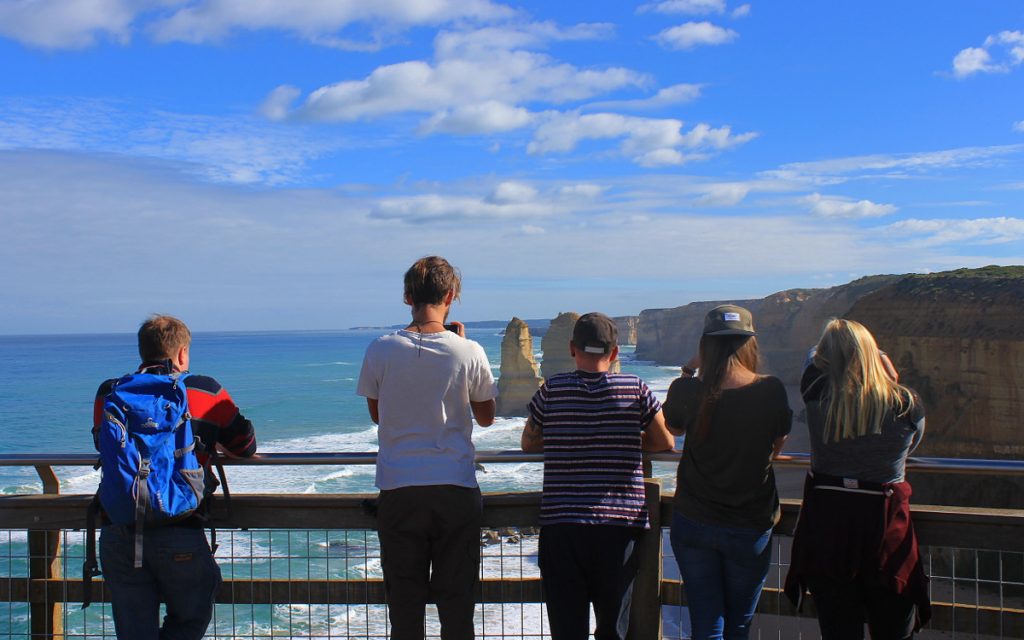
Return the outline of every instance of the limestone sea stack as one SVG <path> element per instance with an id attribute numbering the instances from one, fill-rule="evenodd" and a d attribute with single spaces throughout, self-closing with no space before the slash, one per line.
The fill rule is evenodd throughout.
<path id="1" fill-rule="evenodd" d="M 533 345 L 528 324 L 515 316 L 506 327 L 501 349 L 501 357 L 496 414 L 502 417 L 527 416 L 527 407 L 535 392 L 543 381 L 538 372 L 538 365 L 533 355 Z"/>
<path id="2" fill-rule="evenodd" d="M 570 354 L 569 345 L 575 324 L 581 314 L 574 312 L 562 312 L 552 320 L 550 325 L 543 337 L 541 345 L 542 351 L 541 374 L 546 379 L 556 374 L 576 370 L 575 361 Z"/>
<path id="3" fill-rule="evenodd" d="M 639 320 L 638 316 L 618 316 L 612 318 L 616 323 L 618 331 L 618 341 L 619 345 L 635 345 L 637 342 L 637 329 Z"/>
<path id="4" fill-rule="evenodd" d="M 576 370 L 575 359 L 570 355 L 569 346 L 575 324 L 581 314 L 574 312 L 561 312 L 551 323 L 543 337 L 541 346 L 542 350 L 541 374 L 546 379 L 556 374 Z M 609 371 L 616 374 L 621 371 L 620 361 L 612 361 Z M 617 322 L 620 333 L 620 344 L 622 344 L 621 337 L 622 325 Z"/>

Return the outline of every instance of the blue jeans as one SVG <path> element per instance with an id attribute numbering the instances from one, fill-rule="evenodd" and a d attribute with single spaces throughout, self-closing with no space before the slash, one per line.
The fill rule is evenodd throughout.
<path id="1" fill-rule="evenodd" d="M 221 583 L 220 569 L 214 560 L 202 528 L 182 526 L 151 527 L 144 531 L 143 566 L 137 569 L 133 567 L 134 532 L 122 525 L 109 525 L 102 528 L 99 545 L 101 565 L 105 584 L 110 596 L 117 638 L 125 640 L 200 640 L 204 636 L 212 616 L 214 600 Z M 159 613 L 160 601 L 166 602 L 166 615 L 161 628 Z"/>
<path id="2" fill-rule="evenodd" d="M 769 568 L 771 556 L 771 531 L 711 525 L 689 519 L 677 513 L 673 517 L 670 540 L 684 583 L 694 640 L 714 639 L 741 640 L 748 638 L 751 623 Z"/>

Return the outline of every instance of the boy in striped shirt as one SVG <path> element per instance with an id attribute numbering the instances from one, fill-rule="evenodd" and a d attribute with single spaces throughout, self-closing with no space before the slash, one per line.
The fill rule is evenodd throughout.
<path id="1" fill-rule="evenodd" d="M 541 507 L 539 562 L 553 640 L 584 640 L 589 634 L 589 604 L 593 604 L 597 626 L 594 635 L 597 640 L 624 640 L 628 626 L 632 589 L 638 566 L 637 544 L 643 529 L 649 528 L 643 481 L 642 451 L 670 450 L 675 442 L 665 426 L 660 403 L 642 380 L 635 375 L 608 372 L 618 353 L 616 325 L 608 316 L 589 312 L 578 319 L 569 348 L 578 369 L 551 377 L 538 389 L 529 406 L 529 417 L 520 441 L 524 452 L 544 452 L 544 477 Z"/>

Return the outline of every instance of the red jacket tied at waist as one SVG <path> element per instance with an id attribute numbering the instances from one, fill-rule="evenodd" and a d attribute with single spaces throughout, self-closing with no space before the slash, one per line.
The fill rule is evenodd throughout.
<path id="1" fill-rule="evenodd" d="M 816 578 L 847 581 L 859 576 L 885 586 L 909 598 L 918 606 L 918 626 L 925 624 L 931 616 L 927 577 L 920 559 L 917 538 L 911 518 L 909 500 L 913 490 L 908 482 L 867 485 L 819 474 L 809 474 L 805 483 L 803 503 L 793 540 L 791 564 L 785 583 L 785 594 L 796 606 L 800 605 L 808 582 Z"/>

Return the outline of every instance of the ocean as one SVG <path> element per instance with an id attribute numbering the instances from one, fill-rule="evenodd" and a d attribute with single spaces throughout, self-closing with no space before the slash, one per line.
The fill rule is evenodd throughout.
<path id="1" fill-rule="evenodd" d="M 376 451 L 376 427 L 368 417 L 365 400 L 354 393 L 364 350 L 371 340 L 388 331 L 363 329 L 331 332 L 235 332 L 195 333 L 191 350 L 191 369 L 214 377 L 226 387 L 246 417 L 255 424 L 260 452 L 339 452 Z M 138 363 L 135 334 L 0 336 L 0 453 L 94 453 L 90 434 L 93 398 L 100 381 L 134 370 Z M 282 473 L 267 473 L 265 468 L 229 467 L 229 483 L 236 492 L 310 493 L 374 492 L 372 465 L 348 467 L 292 467 Z M 489 464 L 477 475 L 483 491 L 540 490 L 537 464 Z M 473 439 L 478 450 L 518 450 L 523 418 L 498 418 L 491 427 L 474 429 Z M 662 401 L 678 369 L 632 359 L 632 346 L 622 346 L 622 371 L 640 375 Z M 32 468 L 0 467 L 0 493 L 39 493 L 42 487 Z M 58 469 L 62 493 L 93 493 L 100 474 L 89 468 L 71 467 Z M 499 330 L 469 328 L 466 336 L 480 343 L 488 355 L 495 377 L 499 377 L 501 334 Z M 535 356 L 541 361 L 540 338 L 534 338 Z M 672 482 L 672 474 L 658 466 L 657 473 Z"/>
<path id="2" fill-rule="evenodd" d="M 191 370 L 218 378 L 256 428 L 260 452 L 357 452 L 377 450 L 377 432 L 368 415 L 365 400 L 354 393 L 365 347 L 385 330 L 363 329 L 326 332 L 225 332 L 193 334 Z M 134 370 L 138 363 L 135 334 L 0 336 L 0 453 L 94 453 L 90 432 L 94 393 L 102 381 Z M 270 577 L 294 574 L 293 557 L 312 558 L 298 564 L 322 565 L 333 578 L 380 576 L 379 560 L 367 559 L 376 547 L 375 535 L 358 532 L 232 532 L 230 554 L 217 554 L 226 578 Z M 364 635 L 381 636 L 387 631 L 383 607 L 330 607 L 323 605 L 219 606 L 207 638 L 291 637 Z M 226 468 L 233 493 L 329 493 L 374 492 L 373 465 Z M 546 628 L 541 604 L 481 606 L 477 631 L 535 635 Z M 487 464 L 477 474 L 483 491 L 537 491 L 542 487 L 540 463 Z M 511 568 L 525 576 L 536 575 L 536 539 L 525 536 L 511 556 L 502 544 L 484 548 L 482 566 L 485 577 L 504 575 Z M 65 609 L 68 634 L 87 638 L 114 637 L 108 606 L 97 604 L 82 612 L 75 604 Z M 498 418 L 491 427 L 474 429 L 473 440 L 478 450 L 518 450 L 524 418 Z M 622 370 L 642 376 L 662 401 L 678 369 L 632 359 L 632 346 L 622 346 Z M 31 467 L 0 467 L 0 492 L 10 495 L 42 492 L 41 484 Z M 89 467 L 56 468 L 63 494 L 91 494 L 96 488 L 100 473 Z M 28 565 L 12 559 L 26 555 L 26 533 L 0 530 L 0 546 L 8 560 L 5 575 L 24 576 Z M 483 345 L 497 379 L 499 372 L 502 335 L 494 328 L 468 328 L 467 336 Z M 8 605 L 8 619 L 0 621 L 5 637 L 27 638 L 27 606 Z M 82 533 L 65 533 L 66 575 L 75 578 L 81 573 Z M 663 479 L 666 492 L 674 489 L 674 463 L 655 463 L 655 475 Z M 689 626 L 684 612 L 665 620 L 677 633 Z M 428 634 L 437 634 L 436 620 L 428 615 Z M 541 361 L 540 338 L 534 338 L 535 356 Z M 666 562 L 666 575 L 674 574 L 674 561 Z"/>

